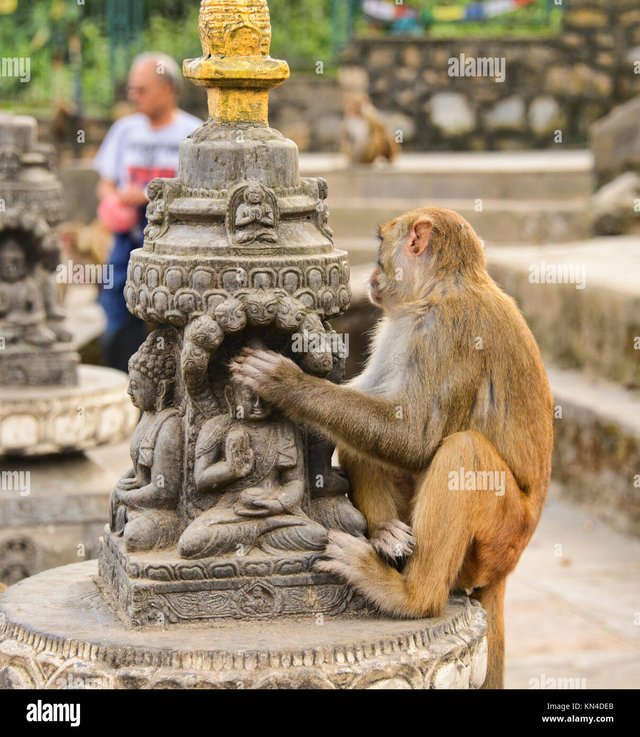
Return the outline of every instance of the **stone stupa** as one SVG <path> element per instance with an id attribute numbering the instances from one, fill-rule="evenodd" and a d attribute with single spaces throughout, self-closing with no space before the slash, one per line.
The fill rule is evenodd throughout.
<path id="1" fill-rule="evenodd" d="M 55 569 L 12 587 L 0 601 L 0 685 L 62 687 L 69 682 L 116 688 L 186 687 L 407 688 L 480 687 L 486 669 L 486 630 L 482 608 L 463 597 L 453 600 L 444 618 L 403 622 L 379 616 L 343 582 L 313 570 L 332 528 L 361 535 L 365 521 L 347 499 L 348 482 L 331 464 L 332 446 L 323 438 L 277 414 L 246 387 L 230 380 L 229 362 L 245 345 L 262 346 L 289 355 L 310 373 L 341 381 L 345 352 L 327 320 L 343 313 L 350 303 L 349 267 L 346 253 L 335 249 L 328 221 L 326 181 L 300 178 L 296 145 L 268 126 L 268 93 L 290 76 L 287 64 L 269 57 L 271 32 L 267 0 L 203 0 L 199 21 L 204 56 L 184 63 L 185 76 L 208 90 L 210 119 L 181 145 L 178 178 L 151 182 L 145 247 L 132 254 L 125 294 L 130 312 L 158 326 L 130 362 L 131 396 L 144 415 L 132 439 L 132 467 L 116 485 L 99 560 Z M 301 335 L 306 352 L 295 351 Z"/>
<path id="2" fill-rule="evenodd" d="M 78 560 L 78 550 L 88 557 L 97 550 L 96 518 L 103 518 L 111 477 L 100 464 L 82 453 L 97 446 L 112 446 L 129 438 L 138 417 L 127 396 L 127 378 L 123 373 L 100 367 L 81 365 L 59 301 L 58 284 L 60 249 L 56 228 L 65 218 L 65 204 L 62 186 L 57 176 L 53 147 L 37 142 L 37 120 L 27 116 L 0 114 L 0 583 L 10 583 L 54 565 Z"/>

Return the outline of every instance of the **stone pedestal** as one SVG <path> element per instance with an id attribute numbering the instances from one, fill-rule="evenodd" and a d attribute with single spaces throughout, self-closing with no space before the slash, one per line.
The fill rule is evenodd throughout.
<path id="1" fill-rule="evenodd" d="M 436 619 L 403 621 L 374 617 L 327 617 L 319 614 L 289 619 L 254 622 L 225 621 L 207 625 L 171 626 L 164 624 L 133 630 L 127 628 L 106 602 L 99 588 L 95 561 L 54 569 L 17 584 L 0 597 L 0 688 L 93 688 L 126 689 L 153 688 L 217 688 L 408 689 L 479 688 L 484 680 L 486 668 L 486 629 L 483 609 L 463 597 L 452 599 L 444 616 Z"/>
<path id="2" fill-rule="evenodd" d="M 131 625 L 140 626 L 156 623 L 174 623 L 213 622 L 230 618 L 249 620 L 269 620 L 275 617 L 317 616 L 333 616 L 351 613 L 366 613 L 367 606 L 349 587 L 327 575 L 313 571 L 313 565 L 320 555 L 300 552 L 281 553 L 278 557 L 254 550 L 242 557 L 222 557 L 196 561 L 184 561 L 173 551 L 136 554 L 128 554 L 123 540 L 115 536 L 107 527 L 104 532 L 103 545 L 100 556 L 100 576 L 107 586 L 110 603 Z"/>

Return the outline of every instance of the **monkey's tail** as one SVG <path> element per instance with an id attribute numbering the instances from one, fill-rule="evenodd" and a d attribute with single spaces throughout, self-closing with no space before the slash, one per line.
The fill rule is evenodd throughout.
<path id="1" fill-rule="evenodd" d="M 486 679 L 482 689 L 504 689 L 504 599 L 506 584 L 506 577 L 502 579 L 473 593 L 473 598 L 480 602 L 487 615 L 488 662 Z"/>

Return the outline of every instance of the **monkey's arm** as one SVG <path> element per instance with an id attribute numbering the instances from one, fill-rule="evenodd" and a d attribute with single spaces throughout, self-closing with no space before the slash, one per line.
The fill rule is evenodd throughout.
<path id="1" fill-rule="evenodd" d="M 444 428 L 442 420 L 435 419 L 424 424 L 410 408 L 399 406 L 388 400 L 363 394 L 356 390 L 307 375 L 293 362 L 273 352 L 245 350 L 230 367 L 236 377 L 249 385 L 256 393 L 288 415 L 300 421 L 312 424 L 338 443 L 350 447 L 355 451 L 405 470 L 419 471 L 426 468 L 441 439 Z"/>

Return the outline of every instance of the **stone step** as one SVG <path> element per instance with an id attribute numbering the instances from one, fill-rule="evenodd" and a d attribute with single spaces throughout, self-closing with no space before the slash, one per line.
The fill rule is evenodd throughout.
<path id="1" fill-rule="evenodd" d="M 345 157 L 335 154 L 304 154 L 299 158 L 303 176 L 323 176 L 328 180 L 330 197 L 338 204 L 342 198 L 392 198 L 398 200 L 415 200 L 418 194 L 422 202 L 434 199 L 496 200 L 557 201 L 589 198 L 593 190 L 593 155 L 588 151 L 541 151 L 537 152 L 516 152 L 417 154 L 403 154 L 393 166 L 367 167 L 349 165 Z"/>
<path id="2" fill-rule="evenodd" d="M 482 212 L 478 212 L 475 201 L 460 199 L 453 200 L 433 199 L 426 200 L 408 199 L 402 200 L 387 198 L 337 198 L 329 196 L 330 225 L 334 231 L 337 244 L 340 245 L 340 239 L 373 236 L 379 224 L 387 222 L 409 210 L 427 206 L 448 208 L 454 210 L 467 219 L 485 241 L 492 244 L 523 243 L 554 243 L 583 239 L 589 235 L 589 215 L 585 200 L 539 201 L 482 200 Z"/>
<path id="3" fill-rule="evenodd" d="M 636 346 L 640 335 L 640 237 L 629 236 L 614 238 L 600 238 L 580 243 L 542 247 L 517 246 L 488 249 L 489 268 L 492 275 L 504 289 L 516 299 L 539 343 L 543 353 L 552 363 L 567 369 L 580 369 L 628 388 L 640 388 L 640 349 Z M 567 276 L 574 276 L 574 283 L 536 283 L 537 274 L 561 277 L 563 267 Z"/>
<path id="4" fill-rule="evenodd" d="M 588 511 L 623 532 L 640 537 L 640 394 L 603 380 L 589 378 L 580 372 L 548 369 L 556 405 L 556 411 L 553 477 L 560 485 L 564 497 L 583 506 Z"/>

